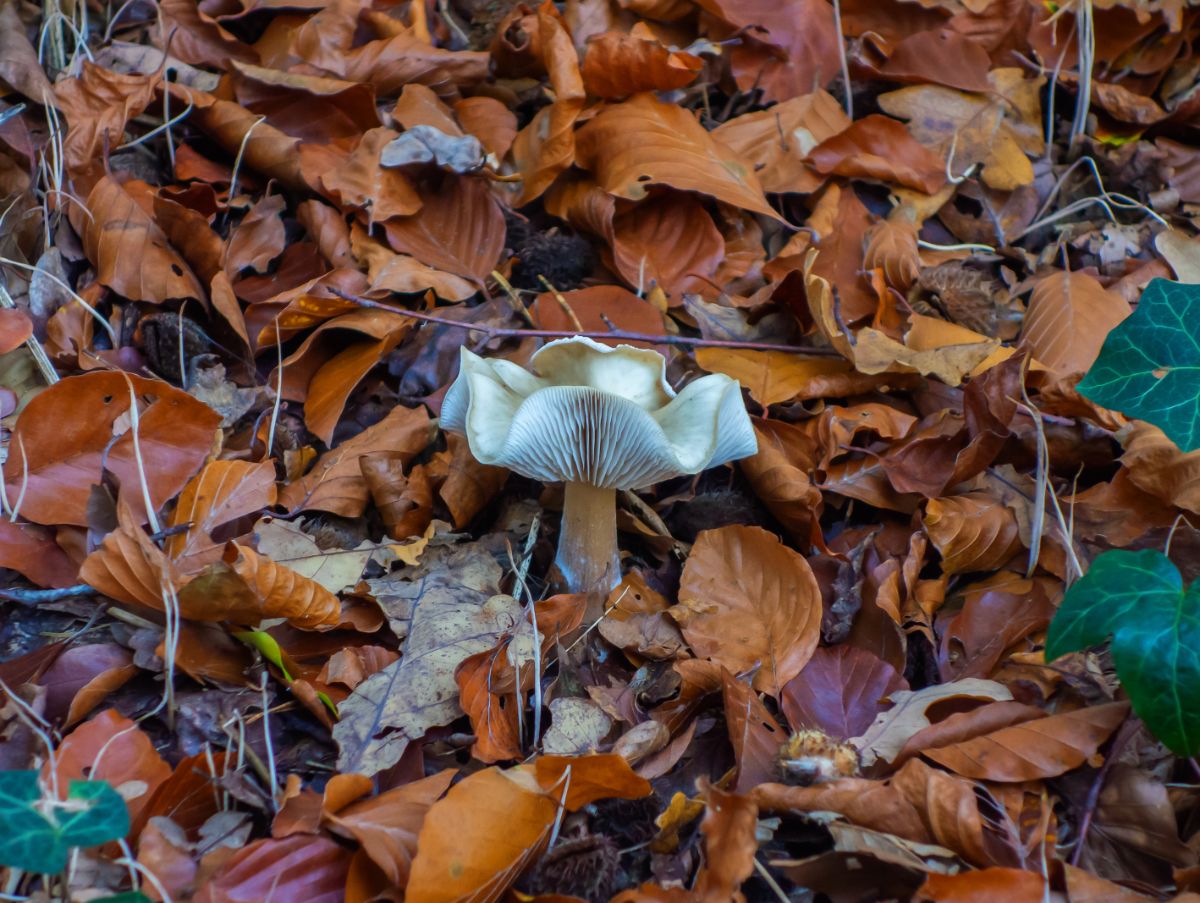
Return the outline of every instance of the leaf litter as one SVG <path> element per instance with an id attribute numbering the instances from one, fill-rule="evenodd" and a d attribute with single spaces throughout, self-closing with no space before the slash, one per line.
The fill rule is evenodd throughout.
<path id="1" fill-rule="evenodd" d="M 1200 894 L 1197 756 L 1200 418 L 1194 403 L 1200 270 L 1200 183 L 1194 53 L 1200 11 L 1182 2 L 578 0 L 243 4 L 167 0 L 114 7 L 0 2 L 0 748 L 5 898 L 28 900 L 318 901 L 1181 900 Z M 661 353 L 674 391 L 713 373 L 739 382 L 758 451 L 728 465 L 615 493 L 621 571 L 591 593 L 567 593 L 553 564 L 564 490 L 477 461 L 469 440 L 437 420 L 466 348 L 514 380 L 546 342 L 578 334 Z"/>

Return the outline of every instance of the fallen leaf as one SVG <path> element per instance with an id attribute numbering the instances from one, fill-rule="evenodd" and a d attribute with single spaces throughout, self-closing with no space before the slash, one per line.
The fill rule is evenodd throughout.
<path id="1" fill-rule="evenodd" d="M 341 846 L 328 838 L 315 835 L 297 834 L 286 838 L 257 840 L 235 852 L 215 876 L 202 887 L 195 898 L 196 903 L 242 903 L 249 900 L 286 899 L 303 899 L 309 903 L 341 903 L 344 899 L 344 887 L 349 866 L 350 854 Z"/>
<path id="2" fill-rule="evenodd" d="M 808 159 L 818 172 L 897 184 L 930 194 L 936 192 L 946 180 L 944 162 L 917 142 L 903 124 L 883 115 L 871 114 L 850 124 L 846 129 L 824 140 L 809 152 Z"/>
<path id="3" fill-rule="evenodd" d="M 11 439 L 12 452 L 5 464 L 6 485 L 22 487 L 21 515 L 37 523 L 87 525 L 86 505 L 93 486 L 100 483 L 102 467 L 116 476 L 136 517 L 146 519 L 141 489 L 143 474 L 152 504 L 157 510 L 180 491 L 210 451 L 220 416 L 205 405 L 166 383 L 117 372 L 96 371 L 63 380 L 39 393 L 19 414 Z M 140 410 L 136 444 L 128 415 L 132 393 L 138 397 Z"/>
<path id="4" fill-rule="evenodd" d="M 780 697 L 780 705 L 793 731 L 805 728 L 817 728 L 836 739 L 844 740 L 863 734 L 887 707 L 885 700 L 908 688 L 907 681 L 888 664 L 865 650 L 847 644 L 831 647 L 820 647 L 800 673 L 785 684 Z"/>
<path id="5" fill-rule="evenodd" d="M 1093 364 L 1108 333 L 1129 315 L 1130 307 L 1121 297 L 1106 289 L 1091 275 L 1073 272 L 1057 272 L 1038 281 L 1030 299 L 1021 334 L 1020 345 L 1028 350 L 1039 363 L 1064 375 L 1087 371 Z"/>
<path id="6" fill-rule="evenodd" d="M 1021 547 L 1018 524 L 1015 515 L 997 499 L 984 492 L 973 492 L 961 495 L 934 499 L 927 502 L 923 522 L 927 534 L 942 557 L 942 570 L 948 574 L 995 570 L 1008 562 Z"/>
<path id="7" fill-rule="evenodd" d="M 224 543 L 215 541 L 212 536 L 220 527 L 274 504 L 276 497 L 274 464 L 270 461 L 254 464 L 242 461 L 218 461 L 210 461 L 184 488 L 168 521 L 170 527 L 187 526 L 186 532 L 168 537 L 164 550 L 183 574 L 191 574 L 220 559 Z"/>
<path id="8" fill-rule="evenodd" d="M 778 780 L 780 751 L 786 739 L 785 733 L 749 684 L 737 679 L 723 668 L 722 673 L 723 703 L 727 728 L 737 767 L 736 791 L 745 792 L 760 784 Z"/>
<path id="9" fill-rule="evenodd" d="M 685 51 L 673 51 L 648 36 L 609 31 L 596 36 L 588 42 L 581 72 L 584 85 L 589 94 L 604 98 L 622 98 L 645 91 L 668 91 L 684 87 L 694 81 L 703 67 L 703 60 Z"/>
<path id="10" fill-rule="evenodd" d="M 565 786 L 566 796 L 562 804 L 568 811 L 576 811 L 602 799 L 638 799 L 651 795 L 652 788 L 648 781 L 634 773 L 625 758 L 613 752 L 578 756 L 539 755 L 533 763 L 537 781 L 546 793 L 559 797 Z"/>
<path id="11" fill-rule="evenodd" d="M 820 591 L 811 569 L 803 558 L 766 531 L 755 527 L 732 526 L 701 533 L 688 559 L 681 579 L 679 603 L 670 610 L 696 654 L 736 672 L 757 668 L 752 683 L 755 689 L 777 697 L 783 685 L 801 671 L 812 655 L 819 639 L 821 614 Z"/>
<path id="12" fill-rule="evenodd" d="M 956 875 L 929 875 L 917 892 L 915 899 L 930 903 L 988 903 L 1000 896 L 1012 903 L 1043 903 L 1049 890 L 1045 878 L 1032 872 L 1002 867 L 991 867 L 981 870 L 969 871 Z"/>
<path id="13" fill-rule="evenodd" d="M 540 855 L 550 837 L 557 810 L 557 797 L 543 792 L 529 772 L 520 768 L 504 772 L 493 766 L 466 777 L 430 808 L 421 828 L 405 894 L 407 903 L 445 903 L 467 900 L 489 903 L 500 898 L 518 875 Z"/>

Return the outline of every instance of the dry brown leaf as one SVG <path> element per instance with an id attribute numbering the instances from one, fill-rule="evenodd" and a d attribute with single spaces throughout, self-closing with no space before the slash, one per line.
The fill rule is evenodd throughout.
<path id="1" fill-rule="evenodd" d="M 1058 776 L 1079 766 L 1090 759 L 1125 718 L 1129 710 L 1128 702 L 1118 702 L 1084 708 L 1003 728 L 993 733 L 949 746 L 923 750 L 923 755 L 965 777 L 1005 782 L 1019 782 Z"/>
<path id="2" fill-rule="evenodd" d="M 1129 304 L 1117 294 L 1105 289 L 1093 276 L 1076 272 L 1057 272 L 1039 281 L 1033 290 L 1025 317 L 1020 339 L 1020 347 L 1027 349 L 1038 363 L 1062 375 L 1086 372 L 1093 364 L 1108 333 L 1130 314 Z"/>
<path id="3" fill-rule="evenodd" d="M 942 557 L 942 571 L 948 574 L 995 570 L 1007 562 L 1021 547 L 1018 523 L 1015 514 L 997 499 L 985 492 L 970 492 L 962 495 L 933 499 L 928 502 L 922 520 L 927 534 Z"/>
<path id="4" fill-rule="evenodd" d="M 555 822 L 559 795 L 545 792 L 526 766 L 505 771 L 492 767 L 467 776 L 429 809 L 421 828 L 405 894 L 406 903 L 489 903 L 500 898 L 512 882 L 543 851 Z"/>
<path id="5" fill-rule="evenodd" d="M 826 91 L 820 90 L 813 93 L 789 99 L 763 110 L 742 114 L 723 123 L 711 132 L 716 138 L 753 165 L 766 192 L 793 192 L 806 194 L 817 190 L 826 180 L 804 163 L 810 151 L 822 142 L 847 128 L 851 122 L 838 102 Z"/>
<path id="6" fill-rule="evenodd" d="M 1200 513 L 1200 451 L 1184 452 L 1157 427 L 1142 421 L 1134 421 L 1121 429 L 1117 436 L 1124 450 L 1121 462 L 1127 470 L 1129 479 L 1134 485 L 1168 504 Z"/>
<path id="7" fill-rule="evenodd" d="M 943 161 L 915 140 L 904 125 L 886 116 L 872 114 L 852 122 L 844 131 L 826 139 L 810 151 L 807 158 L 818 172 L 871 180 L 908 187 L 929 194 L 936 192 L 946 180 L 945 167 Z"/>
<path id="8" fill-rule="evenodd" d="M 220 559 L 224 543 L 213 539 L 212 534 L 221 526 L 273 505 L 276 499 L 275 468 L 272 460 L 256 463 L 218 460 L 209 462 L 184 488 L 168 522 L 171 527 L 187 525 L 186 532 L 173 535 L 167 539 L 165 551 L 183 575 L 194 573 L 206 565 Z"/>
<path id="9" fill-rule="evenodd" d="M 678 106 L 660 101 L 649 94 L 640 94 L 626 101 L 606 108 L 579 130 L 576 139 L 576 164 L 591 171 L 602 188 L 614 195 L 631 200 L 642 200 L 652 185 L 666 185 L 684 191 L 694 191 L 778 220 L 779 216 L 769 205 L 751 165 L 704 130 L 691 113 Z"/>
<path id="10" fill-rule="evenodd" d="M 730 526 L 702 533 L 693 547 L 682 575 L 678 605 L 669 610 L 697 655 L 717 663 L 737 674 L 754 669 L 753 687 L 777 697 L 784 684 L 799 673 L 811 656 L 820 637 L 821 595 L 813 572 L 802 556 L 780 543 L 773 535 L 758 527 Z"/>
<path id="11" fill-rule="evenodd" d="M 750 482 L 758 496 L 798 543 L 808 543 L 823 507 L 821 492 L 812 485 L 810 474 L 815 465 L 817 449 L 807 433 L 799 426 L 775 420 L 759 420 L 754 423 L 758 442 L 757 453 L 738 462 L 739 467 Z"/>
<path id="12" fill-rule="evenodd" d="M 588 42 L 582 68 L 583 83 L 590 95 L 610 99 L 626 97 L 644 91 L 668 91 L 684 87 L 694 81 L 703 67 L 703 60 L 689 52 L 670 50 L 651 36 L 608 31 L 593 38 Z"/>

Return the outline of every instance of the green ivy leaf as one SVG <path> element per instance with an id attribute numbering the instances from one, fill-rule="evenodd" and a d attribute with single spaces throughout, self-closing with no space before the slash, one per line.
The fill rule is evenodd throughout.
<path id="1" fill-rule="evenodd" d="M 1086 575 L 1069 588 L 1047 632 L 1046 655 L 1047 660 L 1113 639 L 1112 653 L 1117 672 L 1137 714 L 1163 743 L 1180 755 L 1192 756 L 1200 749 L 1200 580 L 1185 589 L 1180 573 L 1165 555 L 1157 550 L 1130 551 L 1114 550 L 1098 555 Z"/>
<path id="2" fill-rule="evenodd" d="M 65 868 L 70 848 L 94 846 L 122 837 L 128 832 L 130 823 L 126 804 L 112 786 L 102 781 L 71 781 L 66 801 L 44 806 L 37 771 L 0 771 L 0 821 L 6 828 L 0 835 L 0 864 L 32 872 L 55 873 Z"/>
<path id="3" fill-rule="evenodd" d="M 1133 418 L 1145 420 L 1162 429 L 1185 453 L 1200 448 L 1200 286 L 1182 284 L 1155 278 L 1144 289 L 1136 310 L 1108 334 L 1097 359 L 1076 389 L 1094 402 Z"/>
<path id="4" fill-rule="evenodd" d="M 106 897 L 96 899 L 93 903 L 152 903 L 151 899 L 140 892 L 134 891 L 129 891 Z"/>

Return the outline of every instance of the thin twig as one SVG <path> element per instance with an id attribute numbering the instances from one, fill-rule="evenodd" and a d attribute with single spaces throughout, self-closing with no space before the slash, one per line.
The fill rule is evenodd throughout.
<path id="1" fill-rule="evenodd" d="M 35 606 L 43 603 L 59 601 L 63 599 L 92 594 L 96 592 L 89 584 L 80 584 L 67 587 L 52 589 L 0 588 L 0 598 L 26 605 Z"/>
<path id="2" fill-rule="evenodd" d="M 650 344 L 732 348 L 746 350 L 778 351 L 820 357 L 841 357 L 840 353 L 831 348 L 801 347 L 778 343 L 709 339 L 672 335 L 659 335 L 621 330 L 575 332 L 571 331 L 512 328 L 465 322 L 409 310 L 359 297 L 330 286 L 328 290 L 343 299 L 364 307 L 381 310 L 398 315 L 474 332 L 481 332 L 488 338 L 537 338 L 554 339 L 580 336 L 596 338 L 646 342 Z"/>

